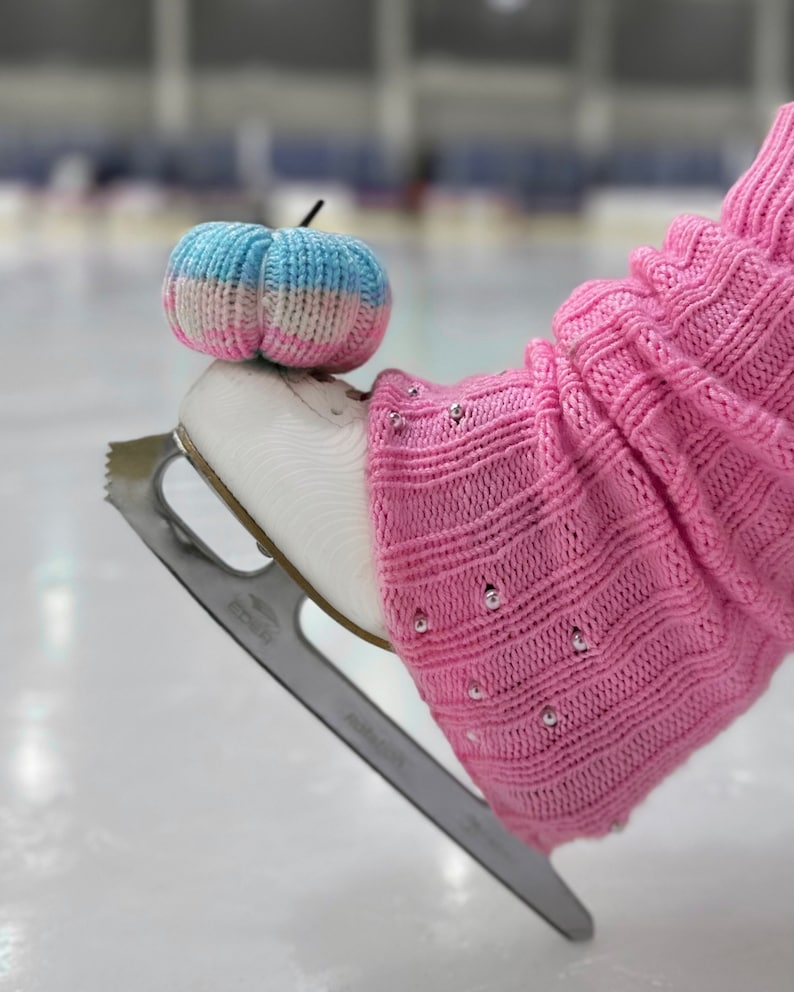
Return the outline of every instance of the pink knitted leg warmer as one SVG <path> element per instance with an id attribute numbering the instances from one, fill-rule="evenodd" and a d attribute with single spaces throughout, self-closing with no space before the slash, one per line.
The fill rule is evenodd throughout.
<path id="1" fill-rule="evenodd" d="M 509 829 L 544 852 L 577 836 L 597 836 L 622 823 L 650 789 L 745 710 L 764 689 L 794 637 L 794 107 L 783 108 L 755 164 L 728 194 L 720 224 L 687 215 L 673 222 L 661 251 L 644 248 L 633 254 L 629 278 L 585 284 L 559 311 L 554 322 L 556 342 L 532 341 L 521 369 L 441 387 L 392 370 L 378 377 L 370 405 L 369 482 L 380 589 L 391 640 L 461 761 Z"/>

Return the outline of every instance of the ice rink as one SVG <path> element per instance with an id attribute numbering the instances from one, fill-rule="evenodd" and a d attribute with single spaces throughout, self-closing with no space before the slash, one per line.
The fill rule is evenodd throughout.
<path id="1" fill-rule="evenodd" d="M 574 992 L 662 990 L 681 992 L 792 992 L 794 982 L 794 664 L 784 664 L 762 702 L 652 794 L 620 835 L 561 847 L 552 863 L 595 916 L 597 937 L 589 944 L 568 944 L 396 794 L 248 658 L 182 589 L 103 499 L 105 445 L 174 428 L 180 398 L 207 362 L 172 340 L 160 311 L 160 283 L 171 238 L 68 225 L 64 230 L 0 237 L 3 360 L 0 366 L 0 500 L 3 562 L 0 585 L 0 988 L 14 992 L 513 992 L 554 988 Z M 363 389 L 381 367 L 396 365 L 442 382 L 520 364 L 528 337 L 549 334 L 552 313 L 583 278 L 624 274 L 628 239 L 587 236 L 562 226 L 502 233 L 485 225 L 461 233 L 373 227 L 367 234 L 391 271 L 396 304 L 386 343 L 374 361 L 348 378 Z M 311 608 L 305 617 L 309 636 L 445 760 L 451 760 L 396 659 L 355 639 Z M 187 494 L 210 519 L 205 493 L 187 487 Z"/>

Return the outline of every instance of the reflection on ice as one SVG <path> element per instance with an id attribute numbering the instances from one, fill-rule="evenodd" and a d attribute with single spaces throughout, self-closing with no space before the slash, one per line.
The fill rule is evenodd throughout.
<path id="1" fill-rule="evenodd" d="M 46 723 L 23 723 L 17 746 L 12 752 L 12 777 L 22 798 L 32 803 L 41 804 L 49 803 L 63 791 L 64 765 L 50 736 Z"/>
<path id="2" fill-rule="evenodd" d="M 51 533 L 44 538 L 49 546 L 42 549 L 44 553 L 36 571 L 36 593 L 38 604 L 40 640 L 44 657 L 53 661 L 62 661 L 71 651 L 76 631 L 76 593 L 74 585 L 75 562 L 72 554 L 52 551 L 53 545 L 62 544 L 62 535 Z"/>
<path id="3" fill-rule="evenodd" d="M 465 888 L 471 876 L 471 868 L 474 863 L 470 857 L 459 848 L 450 845 L 445 849 L 441 865 L 441 869 L 445 883 L 456 890 L 461 890 Z"/>
<path id="4" fill-rule="evenodd" d="M 43 644 L 46 656 L 54 660 L 60 660 L 67 654 L 71 647 L 74 635 L 75 621 L 75 597 L 73 587 L 65 582 L 43 588 L 41 592 L 40 601 Z"/>
<path id="5" fill-rule="evenodd" d="M 17 968 L 18 953 L 23 941 L 23 933 L 20 925 L 13 922 L 0 923 L 0 983 L 12 979 Z"/>

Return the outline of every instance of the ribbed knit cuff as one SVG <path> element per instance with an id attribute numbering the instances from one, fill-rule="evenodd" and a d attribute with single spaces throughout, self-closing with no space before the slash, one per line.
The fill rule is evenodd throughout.
<path id="1" fill-rule="evenodd" d="M 794 259 L 794 102 L 780 107 L 773 125 L 754 163 L 727 195 L 723 206 L 721 225 L 729 233 L 751 240 L 764 251 L 771 260 L 788 261 Z"/>

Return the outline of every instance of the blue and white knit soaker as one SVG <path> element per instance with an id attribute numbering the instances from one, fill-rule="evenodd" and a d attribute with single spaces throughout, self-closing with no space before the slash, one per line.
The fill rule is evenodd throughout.
<path id="1" fill-rule="evenodd" d="M 225 360 L 246 360 L 260 355 L 279 365 L 343 372 L 360 366 L 375 352 L 385 333 L 391 306 L 391 293 L 387 275 L 371 249 L 357 238 L 305 228 L 273 230 L 256 224 L 212 222 L 198 225 L 184 235 L 173 250 L 164 281 L 163 302 L 168 321 L 176 337 L 191 348 Z"/>

